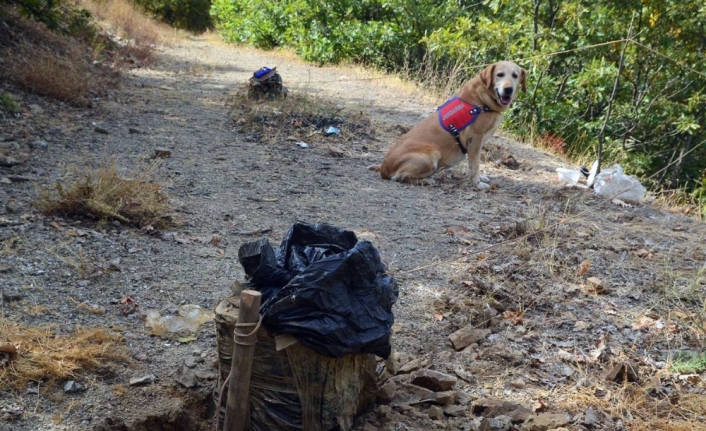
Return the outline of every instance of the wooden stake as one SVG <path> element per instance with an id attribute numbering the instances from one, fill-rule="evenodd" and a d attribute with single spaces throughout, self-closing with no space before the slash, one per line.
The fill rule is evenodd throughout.
<path id="1" fill-rule="evenodd" d="M 261 296 L 260 292 L 252 290 L 245 290 L 241 292 L 239 312 L 235 333 L 235 340 L 231 366 L 231 372 L 228 387 L 228 393 L 225 416 L 224 431 L 243 431 L 249 428 L 250 419 L 249 402 L 249 394 L 254 345 L 257 340 L 256 332 L 258 327 Z"/>

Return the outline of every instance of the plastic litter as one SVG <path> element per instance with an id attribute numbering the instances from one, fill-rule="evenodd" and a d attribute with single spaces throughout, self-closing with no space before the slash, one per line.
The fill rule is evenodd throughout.
<path id="1" fill-rule="evenodd" d="M 294 143 L 301 148 L 308 148 L 309 146 L 308 144 L 302 141 L 298 141 L 298 142 Z"/>
<path id="2" fill-rule="evenodd" d="M 609 198 L 618 198 L 625 201 L 629 201 L 640 202 L 645 196 L 646 190 L 637 179 L 623 173 L 623 169 L 618 163 L 611 167 L 601 171 L 595 178 L 595 182 L 593 185 L 594 191 L 599 195 L 605 196 Z"/>
<path id="3" fill-rule="evenodd" d="M 582 174 L 580 170 L 574 170 L 562 168 L 556 168 L 557 176 L 558 181 L 564 184 L 577 185 Z"/>
<path id="4" fill-rule="evenodd" d="M 325 356 L 339 358 L 349 354 L 372 353 L 386 359 L 391 353 L 390 339 L 394 317 L 391 310 L 398 297 L 398 287 L 393 277 L 385 273 L 386 269 L 376 248 L 369 241 L 359 241 L 354 233 L 330 225 L 297 223 L 290 230 L 278 248 L 274 249 L 265 238 L 241 245 L 238 253 L 239 259 L 253 287 L 263 293 L 261 312 L 264 327 L 273 334 L 291 334 L 302 344 Z"/>
<path id="5" fill-rule="evenodd" d="M 179 333 L 184 331 L 191 332 L 197 332 L 201 325 L 214 319 L 213 312 L 205 310 L 197 305 L 190 304 L 186 304 L 179 307 L 177 314 L 161 316 L 159 310 L 148 310 L 146 313 L 146 319 L 145 326 L 151 328 L 154 335 L 160 336 L 169 333 Z"/>
<path id="6" fill-rule="evenodd" d="M 340 129 L 336 128 L 337 127 L 330 126 L 325 132 L 325 133 L 327 136 L 332 135 L 337 135 L 340 133 Z"/>
<path id="7" fill-rule="evenodd" d="M 598 160 L 596 160 L 592 165 L 592 166 L 589 172 L 586 185 L 590 188 L 594 185 L 596 176 L 598 172 Z"/>

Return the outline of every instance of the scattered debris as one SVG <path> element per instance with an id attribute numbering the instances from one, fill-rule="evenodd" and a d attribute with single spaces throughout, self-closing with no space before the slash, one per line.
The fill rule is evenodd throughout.
<path id="1" fill-rule="evenodd" d="M 593 188 L 596 194 L 610 198 L 619 198 L 620 200 L 640 202 L 645 197 L 646 191 L 645 187 L 634 177 L 624 174 L 622 168 L 618 163 L 602 171 L 596 175 L 595 182 Z"/>
<path id="2" fill-rule="evenodd" d="M 191 304 L 186 304 L 179 307 L 178 314 L 174 315 L 168 314 L 162 317 L 158 310 L 147 310 L 145 322 L 145 326 L 152 329 L 152 334 L 161 336 L 167 333 L 178 333 L 184 331 L 193 332 L 197 332 L 202 324 L 213 320 L 214 316 L 213 312 L 204 310 L 200 306 Z"/>
<path id="3" fill-rule="evenodd" d="M 295 144 L 301 148 L 308 148 L 309 146 L 310 145 L 305 142 L 301 141 L 297 141 Z"/>
<path id="4" fill-rule="evenodd" d="M 567 185 L 577 185 L 582 175 L 581 171 L 563 168 L 556 168 L 557 176 L 557 180 L 561 183 Z"/>

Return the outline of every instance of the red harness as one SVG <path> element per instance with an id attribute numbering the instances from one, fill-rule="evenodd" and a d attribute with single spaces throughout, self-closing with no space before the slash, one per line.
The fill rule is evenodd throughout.
<path id="1" fill-rule="evenodd" d="M 459 136 L 461 131 L 472 124 L 477 118 L 479 114 L 490 111 L 490 108 L 486 106 L 478 106 L 470 104 L 464 101 L 456 95 L 438 108 L 438 116 L 441 127 L 445 130 L 453 135 L 464 154 L 468 151 L 462 144 Z"/>

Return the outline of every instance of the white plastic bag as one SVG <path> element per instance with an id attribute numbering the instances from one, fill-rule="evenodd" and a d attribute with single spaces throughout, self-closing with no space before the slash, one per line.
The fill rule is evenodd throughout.
<path id="1" fill-rule="evenodd" d="M 622 200 L 633 201 L 637 202 L 642 200 L 645 196 L 646 190 L 636 178 L 624 174 L 622 168 L 618 163 L 611 167 L 601 171 L 596 177 L 593 187 L 597 194 L 611 198 L 618 198 Z"/>
<path id="2" fill-rule="evenodd" d="M 581 172 L 578 170 L 574 170 L 562 168 L 556 168 L 557 176 L 558 181 L 563 184 L 574 185 L 578 184 L 578 182 L 581 176 Z"/>

